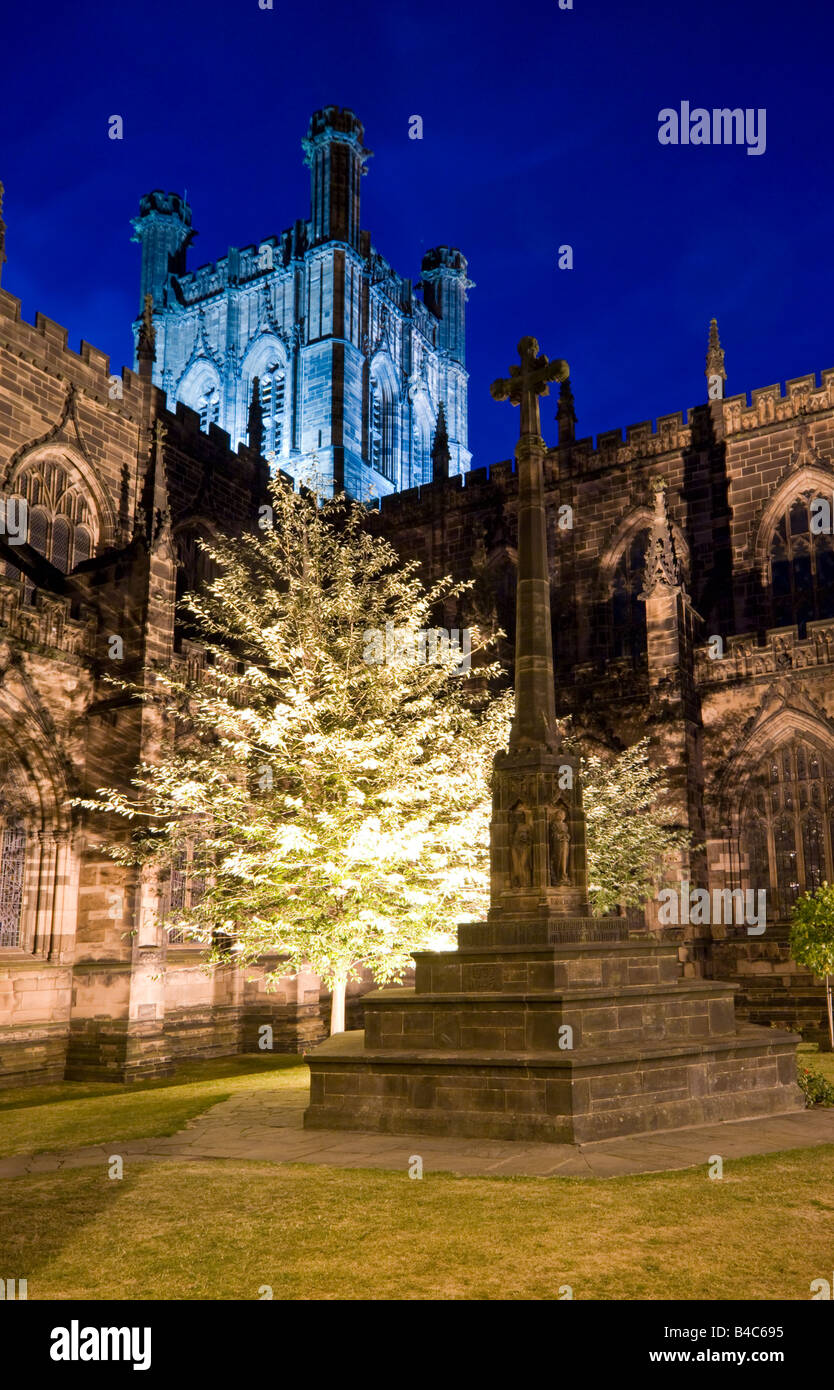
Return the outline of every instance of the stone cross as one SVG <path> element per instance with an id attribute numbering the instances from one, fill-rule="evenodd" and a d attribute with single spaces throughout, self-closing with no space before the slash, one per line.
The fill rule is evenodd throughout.
<path id="1" fill-rule="evenodd" d="M 495 381 L 490 388 L 493 398 L 521 405 L 521 434 L 516 450 L 518 482 L 518 561 L 516 602 L 515 715 L 510 737 L 510 752 L 533 749 L 555 751 L 560 741 L 556 730 L 550 606 L 550 581 L 547 546 L 543 467 L 545 444 L 540 433 L 538 396 L 548 394 L 549 382 L 565 380 L 569 374 L 568 363 L 540 355 L 537 340 L 526 336 L 517 344 L 521 363 L 510 368 L 510 379 Z"/>
<path id="2" fill-rule="evenodd" d="M 539 353 L 539 344 L 535 338 L 527 336 L 519 342 L 518 348 L 521 364 L 510 365 L 510 379 L 498 379 L 491 384 L 490 393 L 496 401 L 510 400 L 514 405 L 521 405 L 520 434 L 541 435 L 538 397 L 548 395 L 550 382 L 567 380 L 570 368 L 565 361 L 557 359 L 551 361 L 544 355 Z"/>

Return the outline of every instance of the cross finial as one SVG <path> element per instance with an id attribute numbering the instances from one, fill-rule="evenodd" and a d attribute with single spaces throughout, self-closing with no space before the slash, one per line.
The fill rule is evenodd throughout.
<path id="1" fill-rule="evenodd" d="M 492 397 L 499 401 L 508 399 L 515 405 L 521 405 L 520 433 L 540 436 L 539 396 L 549 395 L 549 382 L 566 380 L 569 375 L 569 367 L 565 361 L 558 359 L 551 361 L 544 355 L 539 353 L 539 344 L 535 338 L 527 336 L 518 343 L 518 351 L 522 363 L 510 365 L 510 379 L 498 379 L 492 383 L 490 390 Z"/>

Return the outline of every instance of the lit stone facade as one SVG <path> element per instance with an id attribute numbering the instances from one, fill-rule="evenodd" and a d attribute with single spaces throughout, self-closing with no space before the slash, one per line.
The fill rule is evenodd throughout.
<path id="1" fill-rule="evenodd" d="M 671 879 L 714 890 L 766 890 L 768 923 L 761 936 L 725 922 L 660 924 L 657 902 L 646 907 L 649 926 L 678 941 L 687 973 L 738 981 L 740 1009 L 754 1022 L 787 1021 L 824 1040 L 826 1027 L 822 987 L 789 959 L 788 912 L 799 893 L 834 877 L 834 538 L 822 507 L 813 525 L 810 503 L 820 497 L 834 513 L 834 370 L 739 395 L 722 396 L 689 411 L 579 440 L 571 385 L 562 386 L 557 412 L 558 436 L 545 458 L 557 715 L 572 714 L 576 730 L 599 751 L 621 749 L 650 734 L 654 758 L 666 771 L 670 819 L 691 831 L 694 846 Z M 476 580 L 471 609 L 447 614 L 447 626 L 465 626 L 469 616 L 507 631 L 502 656 L 510 665 L 515 631 L 517 479 L 509 460 L 381 501 L 377 523 L 429 580 L 445 574 Z M 707 378 L 724 389 L 724 356 L 713 324 L 707 361 Z"/>
<path id="2" fill-rule="evenodd" d="M 193 236 L 190 207 L 177 195 L 156 190 L 142 199 L 134 236 L 142 244 L 141 303 L 151 294 L 157 349 L 153 380 L 169 397 L 197 411 L 204 429 L 213 421 L 227 431 L 234 446 L 246 442 L 254 381 L 258 379 L 265 457 L 296 479 L 315 476 L 325 491 L 340 491 L 365 499 L 418 485 L 431 478 L 431 449 L 441 401 L 444 405 L 452 473 L 469 469 L 465 343 L 466 260 L 459 250 L 440 245 L 424 254 L 419 287 L 393 270 L 360 224 L 360 187 L 368 156 L 361 122 L 347 109 L 329 107 L 314 114 L 303 145 L 311 181 L 311 215 L 278 234 L 230 251 L 216 262 L 188 272 L 185 259 Z"/>

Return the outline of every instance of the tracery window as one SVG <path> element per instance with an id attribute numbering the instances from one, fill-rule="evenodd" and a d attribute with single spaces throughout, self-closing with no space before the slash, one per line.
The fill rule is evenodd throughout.
<path id="1" fill-rule="evenodd" d="M 394 403 L 392 395 L 381 375 L 372 371 L 370 378 L 369 421 L 369 453 L 372 467 L 386 477 L 393 480 L 394 476 Z"/>
<path id="2" fill-rule="evenodd" d="M 259 389 L 263 431 L 263 447 L 265 451 L 281 452 L 284 434 L 285 390 L 285 374 L 282 368 L 277 364 L 268 368 L 260 378 Z"/>
<path id="3" fill-rule="evenodd" d="M 612 653 L 615 658 L 630 657 L 635 664 L 639 663 L 646 651 L 646 606 L 639 596 L 643 589 L 646 552 L 650 534 L 649 528 L 644 528 L 634 535 L 621 554 L 613 579 L 611 601 Z"/>
<path id="4" fill-rule="evenodd" d="M 30 464 L 16 480 L 13 496 L 26 502 L 28 510 L 27 542 L 64 574 L 92 555 L 95 522 L 92 504 L 84 486 L 58 460 L 47 458 Z M 5 565 L 6 577 L 20 579 L 20 571 L 8 561 Z M 25 592 L 31 602 L 34 597 L 34 586 L 26 579 Z"/>
<path id="5" fill-rule="evenodd" d="M 11 759 L 5 757 L 0 764 L 0 948 L 19 947 L 22 943 L 22 915 L 24 892 L 26 857 L 28 846 L 27 825 L 28 799 L 20 766 Z"/>
<path id="6" fill-rule="evenodd" d="M 815 890 L 825 879 L 834 880 L 834 860 L 832 838 L 834 831 L 834 758 L 825 758 L 809 743 L 799 740 L 784 746 L 761 763 L 745 794 L 740 839 L 742 877 L 747 888 L 768 890 L 768 914 L 784 918 L 802 892 Z"/>
<path id="7" fill-rule="evenodd" d="M 205 871 L 198 846 L 190 840 L 186 846 L 175 858 L 171 867 L 170 876 L 162 901 L 162 918 L 185 912 L 198 906 L 205 894 Z M 168 941 L 174 944 L 191 943 L 193 939 L 186 928 L 173 925 L 168 928 Z"/>
<path id="8" fill-rule="evenodd" d="M 14 818 L 0 817 L 0 947 L 18 947 L 21 940 L 21 919 L 26 848 L 26 832 L 22 823 Z"/>
<path id="9" fill-rule="evenodd" d="M 220 407 L 220 394 L 216 387 L 209 387 L 201 396 L 198 403 L 201 430 L 207 433 L 210 423 L 219 423 Z"/>
<path id="10" fill-rule="evenodd" d="M 770 555 L 772 622 L 777 626 L 798 624 L 802 627 L 809 621 L 834 616 L 834 541 L 830 535 L 813 533 L 810 529 L 809 503 L 815 492 L 792 499 L 773 534 Z"/>

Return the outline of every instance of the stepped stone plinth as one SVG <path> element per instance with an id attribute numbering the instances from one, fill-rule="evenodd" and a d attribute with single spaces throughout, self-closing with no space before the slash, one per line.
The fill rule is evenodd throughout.
<path id="1" fill-rule="evenodd" d="M 676 945 L 630 934 L 625 922 L 588 917 L 584 814 L 576 759 L 563 749 L 555 717 L 550 607 L 538 401 L 548 381 L 567 374 L 566 364 L 548 364 L 531 338 L 519 345 L 523 365 L 492 391 L 522 405 L 522 435 L 516 454 L 519 474 L 515 717 L 507 750 L 495 756 L 493 790 L 490 905 L 487 921 L 460 925 L 457 951 L 415 953 L 415 988 L 386 989 L 364 996 L 366 1031 L 336 1035 L 309 1055 L 312 1100 L 304 1118 L 307 1127 L 577 1143 L 719 1121 L 771 1116 L 804 1108 L 796 1078 L 796 1035 L 736 1022 L 733 984 L 682 979 Z"/>
<path id="2" fill-rule="evenodd" d="M 804 1107 L 796 1082 L 795 1035 L 735 1023 L 732 985 L 681 979 L 676 947 L 638 939 L 620 942 L 477 948 L 416 955 L 415 989 L 386 989 L 364 996 L 366 1031 L 338 1035 L 311 1053 L 311 1103 L 304 1118 L 308 1127 L 576 1143 L 688 1125 L 785 1113 Z"/>

